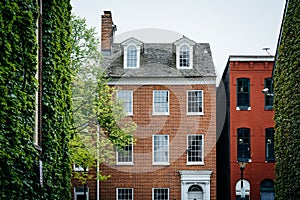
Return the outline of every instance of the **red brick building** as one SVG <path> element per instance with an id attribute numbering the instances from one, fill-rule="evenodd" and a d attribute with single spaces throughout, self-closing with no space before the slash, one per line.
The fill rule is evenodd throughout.
<path id="1" fill-rule="evenodd" d="M 137 124 L 138 128 L 133 134 L 133 138 L 136 140 L 135 144 L 129 145 L 123 149 L 116 151 L 114 164 L 102 164 L 100 169 L 103 174 L 112 176 L 106 181 L 100 183 L 100 199 L 133 199 L 137 200 L 154 199 L 198 199 L 216 199 L 216 77 L 210 47 L 208 43 L 197 43 L 185 37 L 180 38 L 172 43 L 145 43 L 135 38 L 129 38 L 120 43 L 113 43 L 114 31 L 108 28 L 102 28 L 102 41 L 105 53 L 104 62 L 106 66 L 108 76 L 111 78 L 110 85 L 117 88 L 117 98 L 123 101 L 127 115 L 126 119 L 131 120 Z M 111 13 L 107 10 L 102 17 L 102 27 L 110 27 L 115 30 L 111 17 Z M 91 195 L 89 199 L 95 199 Z"/>
<path id="2" fill-rule="evenodd" d="M 225 121 L 222 132 L 218 140 L 217 151 L 218 155 L 217 159 L 218 177 L 218 199 L 240 199 L 242 193 L 241 186 L 241 172 L 238 161 L 244 160 L 248 163 L 243 171 L 243 185 L 245 189 L 245 199 L 274 199 L 274 163 L 275 159 L 274 154 L 274 136 L 272 80 L 271 80 L 274 61 L 274 56 L 230 56 L 219 87 L 217 96 L 218 102 L 218 115 L 225 112 L 225 118 L 220 120 L 218 116 L 217 124 L 221 124 Z M 265 88 L 269 88 L 268 95 L 261 91 Z M 227 103 L 222 105 L 222 101 Z"/>

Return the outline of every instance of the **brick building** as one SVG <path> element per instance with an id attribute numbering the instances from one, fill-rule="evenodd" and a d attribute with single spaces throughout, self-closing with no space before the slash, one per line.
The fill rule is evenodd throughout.
<path id="1" fill-rule="evenodd" d="M 272 82 L 271 78 L 274 61 L 274 56 L 230 56 L 222 78 L 222 81 L 217 93 L 218 105 L 217 111 L 218 115 L 226 108 L 225 120 L 217 118 L 217 123 L 221 125 L 225 121 L 222 132 L 218 140 L 217 147 L 218 198 L 219 199 L 240 199 L 242 193 L 241 186 L 241 171 L 238 162 L 243 160 L 248 163 L 243 171 L 243 186 L 245 189 L 245 195 L 246 199 L 274 199 L 274 163 L 275 159 L 274 154 L 274 135 Z M 269 88 L 268 94 L 261 93 L 264 88 Z"/>
<path id="2" fill-rule="evenodd" d="M 110 85 L 117 88 L 117 98 L 123 101 L 127 115 L 126 119 L 134 121 L 138 127 L 132 136 L 136 141 L 134 145 L 129 145 L 124 149 L 116 151 L 114 164 L 102 164 L 100 169 L 103 174 L 112 176 L 109 180 L 100 183 L 100 199 L 134 199 L 138 200 L 153 199 L 216 199 L 216 77 L 210 47 L 208 43 L 197 43 L 185 37 L 180 38 L 172 43 L 145 43 L 135 38 L 129 38 L 120 43 L 113 43 L 114 27 L 111 17 L 111 12 L 105 11 L 102 17 L 102 45 L 104 52 L 104 60 L 108 75 L 111 79 Z"/>

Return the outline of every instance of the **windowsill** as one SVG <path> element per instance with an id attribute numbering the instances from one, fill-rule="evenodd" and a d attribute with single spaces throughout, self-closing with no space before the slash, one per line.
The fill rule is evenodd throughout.
<path id="1" fill-rule="evenodd" d="M 171 114 L 167 113 L 154 113 L 151 115 L 158 116 L 169 116 Z"/>
<path id="2" fill-rule="evenodd" d="M 251 110 L 251 107 L 245 107 L 247 106 L 243 107 L 236 107 L 236 110 L 239 111 L 247 111 Z"/>
<path id="3" fill-rule="evenodd" d="M 205 162 L 189 162 L 185 165 L 191 166 L 196 165 L 202 165 L 203 167 L 204 163 Z"/>
<path id="4" fill-rule="evenodd" d="M 181 69 L 193 69 L 193 67 L 183 67 L 179 66 L 176 68 Z"/>
<path id="5" fill-rule="evenodd" d="M 133 116 L 133 113 L 127 113 L 126 116 Z"/>
<path id="6" fill-rule="evenodd" d="M 159 162 L 157 163 L 152 163 L 153 166 L 163 166 L 161 165 L 165 166 L 169 166 L 171 164 L 168 162 Z"/>
<path id="7" fill-rule="evenodd" d="M 271 107 L 265 106 L 264 109 L 266 111 L 273 111 L 273 107 L 269 106 Z"/>
<path id="8" fill-rule="evenodd" d="M 187 113 L 187 116 L 203 116 L 205 114 L 202 112 L 200 113 Z"/>
<path id="9" fill-rule="evenodd" d="M 138 66 L 134 67 L 124 67 L 124 69 L 138 69 L 140 67 Z"/>
<path id="10" fill-rule="evenodd" d="M 275 159 L 273 160 L 266 160 L 265 163 L 275 163 Z"/>
<path id="11" fill-rule="evenodd" d="M 118 166 L 132 166 L 135 164 L 132 162 L 127 162 L 121 163 L 123 162 L 119 162 L 115 164 Z"/>

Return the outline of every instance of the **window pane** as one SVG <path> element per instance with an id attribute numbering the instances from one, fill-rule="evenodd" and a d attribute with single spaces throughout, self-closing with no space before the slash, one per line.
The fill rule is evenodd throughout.
<path id="1" fill-rule="evenodd" d="M 117 98 L 122 102 L 124 107 L 124 111 L 128 113 L 128 114 L 132 114 L 133 110 L 132 106 L 133 104 L 133 98 L 132 96 L 133 92 L 129 90 L 119 90 L 117 93 Z"/>
<path id="2" fill-rule="evenodd" d="M 250 82 L 248 78 L 241 78 L 237 79 L 237 106 L 240 107 L 249 107 L 250 105 Z"/>
<path id="3" fill-rule="evenodd" d="M 242 128 L 238 129 L 238 136 L 237 140 L 238 146 L 238 152 L 237 150 L 238 161 L 248 161 L 250 158 L 250 129 L 245 128 Z"/>
<path id="4" fill-rule="evenodd" d="M 274 147 L 274 136 L 275 130 L 272 128 L 270 128 L 265 130 L 266 139 L 265 143 L 266 147 L 265 146 L 266 152 L 266 160 L 269 161 L 273 161 L 275 160 Z"/>
<path id="5" fill-rule="evenodd" d="M 189 67 L 190 65 L 190 56 L 189 47 L 186 45 L 184 45 L 180 47 L 179 64 L 180 67 Z"/>
<path id="6" fill-rule="evenodd" d="M 168 95 L 168 91 L 161 90 L 157 90 L 155 91 L 154 92 L 154 113 L 168 113 L 169 111 L 169 104 Z"/>
<path id="7" fill-rule="evenodd" d="M 202 104 L 203 102 L 202 91 L 198 90 L 200 91 L 188 91 L 188 112 L 191 113 L 201 113 L 203 109 L 202 108 L 203 105 Z"/>
<path id="8" fill-rule="evenodd" d="M 168 159 L 169 153 L 169 144 L 168 135 L 154 135 L 153 138 L 153 144 L 154 162 L 164 162 L 164 163 L 169 161 L 169 157 Z"/>
<path id="9" fill-rule="evenodd" d="M 202 135 L 188 135 L 188 162 L 201 162 L 203 161 L 202 158 L 203 145 L 202 140 Z"/>
<path id="10" fill-rule="evenodd" d="M 132 200 L 133 198 L 133 189 L 129 188 L 122 188 L 118 189 L 117 199 L 120 200 Z"/>
<path id="11" fill-rule="evenodd" d="M 153 197 L 154 200 L 168 200 L 169 198 L 169 189 L 165 188 L 166 189 L 154 189 L 153 192 L 154 192 Z"/>
<path id="12" fill-rule="evenodd" d="M 120 163 L 132 163 L 133 161 L 133 153 L 132 149 L 133 145 L 132 143 L 128 145 L 121 149 L 117 149 L 117 162 Z"/>
<path id="13" fill-rule="evenodd" d="M 129 46 L 127 49 L 127 67 L 137 67 L 137 50 L 135 46 Z"/>
<path id="14" fill-rule="evenodd" d="M 273 108 L 273 101 L 274 97 L 270 95 L 265 94 L 265 109 L 268 110 L 272 110 Z M 270 78 L 266 78 L 264 81 L 264 87 L 269 89 L 269 93 L 268 91 L 269 94 L 273 94 L 272 79 Z"/>

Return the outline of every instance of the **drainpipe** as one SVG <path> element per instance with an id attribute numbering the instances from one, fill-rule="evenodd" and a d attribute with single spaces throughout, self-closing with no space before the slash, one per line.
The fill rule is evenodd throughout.
<path id="1" fill-rule="evenodd" d="M 96 172 L 98 176 L 100 170 L 99 168 L 100 168 L 99 158 L 98 143 L 100 139 L 100 128 L 98 124 L 97 126 L 97 144 L 96 142 L 97 148 L 97 168 Z M 96 194 L 97 198 L 95 199 L 100 200 L 100 182 L 98 178 L 96 180 Z"/>

